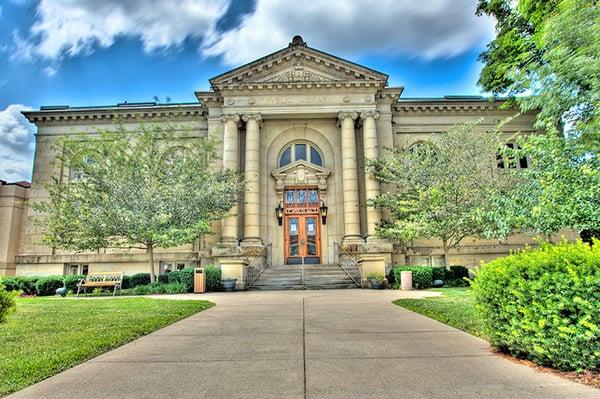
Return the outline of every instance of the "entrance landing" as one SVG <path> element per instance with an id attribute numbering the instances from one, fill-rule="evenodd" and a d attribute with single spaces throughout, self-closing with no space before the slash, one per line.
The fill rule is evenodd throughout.
<path id="1" fill-rule="evenodd" d="M 486 342 L 450 327 L 394 305 L 390 302 L 400 297 L 432 294 L 428 292 L 410 292 L 362 290 L 331 290 L 327 291 L 288 291 L 221 293 L 195 296 L 216 302 L 216 306 L 89 361 L 15 394 L 10 398 L 31 398 L 60 399 L 72 397 L 74 392 L 83 392 L 86 398 L 375 398 L 496 399 L 505 398 L 534 399 L 598 399 L 600 391 L 550 374 L 542 373 L 492 354 Z"/>

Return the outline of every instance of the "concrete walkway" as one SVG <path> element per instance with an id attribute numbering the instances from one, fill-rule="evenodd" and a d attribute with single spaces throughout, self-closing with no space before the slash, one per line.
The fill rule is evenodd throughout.
<path id="1" fill-rule="evenodd" d="M 214 398 L 514 398 L 520 399 L 535 398 L 600 398 L 600 391 L 545 373 L 541 373 L 489 353 L 486 342 L 442 324 L 403 309 L 389 302 L 403 295 L 400 291 L 334 290 L 322 291 L 249 292 L 201 296 L 216 302 L 217 306 L 100 356 L 11 396 L 17 398 Z"/>

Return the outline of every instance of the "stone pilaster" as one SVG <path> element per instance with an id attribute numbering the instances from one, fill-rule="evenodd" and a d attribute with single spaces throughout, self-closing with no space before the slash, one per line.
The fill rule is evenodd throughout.
<path id="1" fill-rule="evenodd" d="M 242 118 L 246 123 L 245 169 L 246 188 L 244 210 L 244 236 L 243 243 L 261 243 L 260 232 L 260 133 L 259 131 L 262 118 L 260 114 L 245 114 Z"/>
<path id="2" fill-rule="evenodd" d="M 378 155 L 378 140 L 375 120 L 379 118 L 379 112 L 375 111 L 370 111 L 361 113 L 361 118 L 363 121 L 363 138 L 364 148 L 365 166 L 371 161 L 377 159 Z M 367 240 L 375 238 L 375 234 L 376 226 L 381 222 L 381 214 L 379 210 L 368 205 L 366 209 L 367 223 Z M 369 172 L 365 167 L 365 192 L 367 202 L 380 194 L 380 184 Z"/>
<path id="3" fill-rule="evenodd" d="M 342 174 L 344 230 L 343 243 L 352 243 L 363 242 L 360 233 L 359 196 L 358 187 L 357 158 L 355 132 L 355 121 L 358 116 L 357 112 L 339 112 L 338 117 L 341 124 Z"/>
<path id="4" fill-rule="evenodd" d="M 239 115 L 235 114 L 223 114 L 220 119 L 224 125 L 223 144 L 223 168 L 232 170 L 237 172 L 239 168 L 238 161 L 239 157 L 238 150 L 238 126 L 240 119 Z M 238 235 L 238 223 L 237 219 L 238 207 L 237 205 L 230 210 L 231 216 L 223 220 L 221 232 L 221 242 L 224 244 L 237 245 Z"/>

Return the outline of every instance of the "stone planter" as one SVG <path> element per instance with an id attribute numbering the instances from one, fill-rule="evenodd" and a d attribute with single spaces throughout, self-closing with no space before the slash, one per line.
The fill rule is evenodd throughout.
<path id="1" fill-rule="evenodd" d="M 371 288 L 372 289 L 381 289 L 382 287 L 382 281 L 381 281 L 377 279 L 372 278 L 370 279 L 369 280 Z"/>
<path id="2" fill-rule="evenodd" d="M 237 279 L 223 279 L 222 282 L 224 290 L 224 291 L 229 292 L 235 291 L 236 287 Z"/>

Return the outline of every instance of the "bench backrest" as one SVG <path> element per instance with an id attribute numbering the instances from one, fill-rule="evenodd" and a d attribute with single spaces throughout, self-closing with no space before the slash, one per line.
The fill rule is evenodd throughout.
<path id="1" fill-rule="evenodd" d="M 86 283 L 101 282 L 122 282 L 123 278 L 124 272 L 100 272 L 96 273 L 89 273 L 84 279 Z"/>

